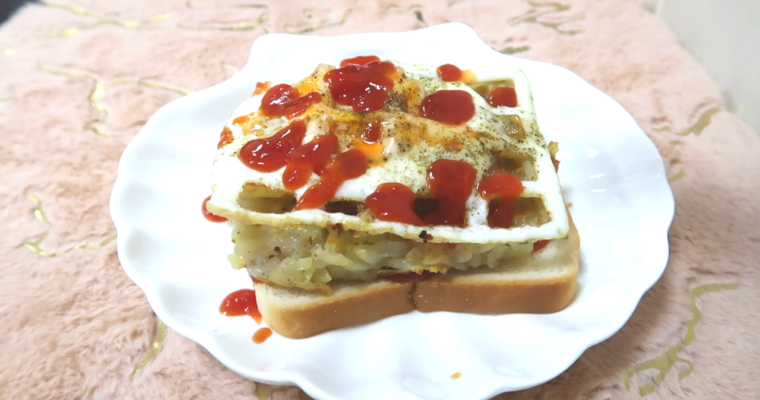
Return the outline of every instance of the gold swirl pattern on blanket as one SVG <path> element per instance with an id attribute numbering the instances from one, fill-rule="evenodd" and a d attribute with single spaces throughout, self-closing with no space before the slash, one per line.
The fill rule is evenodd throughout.
<path id="1" fill-rule="evenodd" d="M 275 393 L 279 393 L 286 392 L 294 387 L 289 386 L 280 386 L 274 387 L 270 385 L 262 383 L 256 382 L 256 395 L 259 400 L 266 400 L 271 398 Z M 298 396 L 300 400 L 314 400 L 301 389 L 297 388 L 298 392 Z"/>
<path id="2" fill-rule="evenodd" d="M 535 23 L 554 30 L 560 34 L 573 36 L 584 31 L 580 29 L 562 29 L 564 24 L 581 21 L 585 18 L 583 14 L 566 16 L 562 13 L 571 9 L 570 5 L 564 4 L 557 2 L 550 2 L 544 3 L 531 0 L 526 0 L 533 8 L 521 16 L 515 18 L 510 21 L 511 25 L 516 25 L 524 23 Z M 559 16 L 563 17 L 558 19 L 552 18 Z"/>
<path id="3" fill-rule="evenodd" d="M 293 30 L 288 31 L 288 33 L 295 34 L 304 34 L 313 32 L 328 28 L 333 27 L 344 25 L 347 21 L 350 14 L 350 9 L 344 12 L 342 18 L 338 21 L 320 25 L 310 26 L 304 28 Z"/>
<path id="4" fill-rule="evenodd" d="M 674 366 L 680 363 L 686 365 L 686 369 L 678 372 L 678 377 L 680 388 L 686 392 L 691 392 L 691 390 L 682 386 L 680 382 L 692 373 L 694 368 L 693 363 L 689 360 L 682 358 L 679 354 L 685 347 L 690 345 L 695 340 L 696 334 L 695 328 L 702 318 L 702 314 L 696 303 L 697 299 L 707 293 L 738 289 L 738 283 L 731 283 L 729 284 L 707 284 L 696 287 L 690 291 L 691 308 L 692 316 L 686 323 L 687 331 L 681 343 L 678 343 L 668 348 L 659 356 L 639 363 L 625 370 L 624 375 L 624 385 L 627 391 L 631 391 L 631 378 L 643 371 L 653 369 L 659 371 L 654 382 L 638 386 L 639 395 L 643 397 L 652 393 L 656 390 L 656 387 L 661 385 Z"/>
<path id="5" fill-rule="evenodd" d="M 256 395 L 259 400 L 265 400 L 271 398 L 274 393 L 284 392 L 288 391 L 291 387 L 287 386 L 280 386 L 274 387 L 270 385 L 262 383 L 256 382 Z"/>
<path id="6" fill-rule="evenodd" d="M 681 167 L 678 173 L 672 175 L 667 177 L 667 179 L 669 183 L 673 183 L 685 177 L 685 171 L 684 167 Z"/>
<path id="7" fill-rule="evenodd" d="M 238 2 L 234 2 L 225 4 L 221 4 L 213 3 L 208 1 L 200 0 L 189 0 L 184 4 L 188 8 L 216 8 L 221 6 L 225 7 L 238 8 L 270 8 L 267 4 L 260 3 Z"/>
<path id="8" fill-rule="evenodd" d="M 429 26 L 429 23 L 425 20 L 421 10 L 414 10 L 413 12 L 415 16 L 418 21 L 424 24 L 424 26 Z"/>
<path id="9" fill-rule="evenodd" d="M 131 375 L 136 375 L 154 359 L 156 358 L 163 346 L 165 339 L 168 334 L 168 328 L 160 319 L 156 318 L 156 323 L 155 334 L 152 342 L 142 359 L 137 363 Z"/>
<path id="10" fill-rule="evenodd" d="M 269 19 L 270 10 L 268 5 L 259 3 L 237 2 L 226 4 L 214 4 L 199 0 L 188 0 L 185 4 L 186 7 L 191 9 L 229 7 L 232 8 L 242 8 L 263 9 L 266 11 L 253 21 L 238 22 L 231 24 L 199 24 L 195 25 L 183 24 L 178 25 L 179 29 L 196 30 L 238 31 L 252 31 L 262 26 Z"/>
<path id="11" fill-rule="evenodd" d="M 53 8 L 61 9 L 77 15 L 96 19 L 98 21 L 91 25 L 74 27 L 55 31 L 51 35 L 55 37 L 67 37 L 75 35 L 82 31 L 106 25 L 112 25 L 128 29 L 139 29 L 148 24 L 160 22 L 169 18 L 169 13 L 163 13 L 154 15 L 145 20 L 140 21 L 136 20 L 120 20 L 103 16 L 99 13 L 79 6 L 66 4 L 43 2 L 42 5 Z"/>
<path id="12" fill-rule="evenodd" d="M 680 136 L 686 136 L 692 133 L 696 135 L 700 135 L 706 127 L 710 125 L 712 116 L 723 110 L 719 107 L 712 107 L 701 114 L 698 119 L 694 124 L 683 130 L 679 131 L 674 131 L 671 126 L 665 126 L 661 128 L 654 128 L 653 130 L 656 132 L 666 132 L 673 133 Z"/>
<path id="13" fill-rule="evenodd" d="M 505 49 L 499 50 L 502 53 L 507 54 L 509 55 L 527 51 L 530 50 L 530 46 L 526 45 L 522 45 L 524 46 L 513 46 L 515 47 L 510 46 L 503 48 Z"/>
<path id="14" fill-rule="evenodd" d="M 234 66 L 225 64 L 226 65 L 221 65 L 224 70 L 227 76 L 227 78 L 231 78 L 239 72 L 239 69 Z"/>
<path id="15" fill-rule="evenodd" d="M 681 166 L 678 172 L 668 176 L 667 179 L 669 183 L 673 183 L 680 180 L 686 176 L 685 167 Z M 680 149 L 676 151 L 675 156 L 671 158 L 670 163 L 670 167 L 672 168 L 680 165 L 683 160 L 683 155 Z M 674 143 L 678 143 L 681 141 L 677 141 Z"/>
<path id="16" fill-rule="evenodd" d="M 314 400 L 313 398 L 306 393 L 301 389 L 299 387 L 299 390 L 298 395 L 300 400 Z"/>
<path id="17" fill-rule="evenodd" d="M 71 71 L 63 70 L 42 66 L 41 71 L 55 75 L 75 77 L 86 77 L 90 79 L 95 83 L 88 99 L 91 107 L 101 113 L 102 116 L 94 123 L 90 124 L 87 128 L 99 136 L 108 137 L 120 137 L 131 136 L 137 133 L 136 131 L 118 134 L 108 132 L 105 127 L 109 112 L 108 107 L 101 101 L 105 95 L 106 88 L 121 85 L 134 84 L 140 86 L 176 93 L 184 96 L 191 92 L 168 85 L 147 81 L 142 78 L 123 80 L 112 82 L 106 82 L 94 74 L 82 71 Z"/>
<path id="18" fill-rule="evenodd" d="M 197 30 L 207 30 L 230 31 L 250 31 L 259 28 L 268 18 L 268 13 L 263 13 L 260 17 L 253 21 L 245 22 L 239 22 L 229 25 L 202 24 L 198 25 L 193 25 L 181 24 L 177 26 L 182 29 Z"/>
<path id="19" fill-rule="evenodd" d="M 110 236 L 95 244 L 83 244 L 75 246 L 62 250 L 52 252 L 48 252 L 40 248 L 41 242 L 46 238 L 53 226 L 49 219 L 46 216 L 42 208 L 42 201 L 38 196 L 31 194 L 27 194 L 26 197 L 30 200 L 35 203 L 34 217 L 46 225 L 48 225 L 48 229 L 38 236 L 34 241 L 23 243 L 23 247 L 42 257 L 51 258 L 66 254 L 73 251 L 80 250 L 93 250 L 98 249 L 110 243 L 116 239 L 116 234 Z"/>

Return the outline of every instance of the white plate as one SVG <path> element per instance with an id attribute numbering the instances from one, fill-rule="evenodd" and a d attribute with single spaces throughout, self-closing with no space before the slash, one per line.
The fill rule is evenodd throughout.
<path id="1" fill-rule="evenodd" d="M 125 272 L 143 291 L 158 317 L 176 332 L 202 345 L 227 367 L 248 378 L 269 383 L 293 383 L 317 399 L 481 399 L 543 383 L 564 371 L 589 347 L 611 336 L 628 320 L 643 294 L 663 273 L 669 254 L 667 234 L 674 212 L 674 203 L 659 153 L 623 107 L 573 73 L 558 66 L 506 56 L 491 49 L 468 26 L 452 23 L 410 32 L 318 37 L 273 34 L 260 37 L 253 45 L 248 64 L 230 80 L 172 102 L 156 112 L 123 153 L 109 207 L 118 232 L 118 255 Z M 210 192 L 209 173 L 221 129 L 236 106 L 251 95 L 257 81 L 293 82 L 311 73 L 318 63 L 336 64 L 346 57 L 371 54 L 387 59 L 439 65 L 452 62 L 463 69 L 485 65 L 502 65 L 524 69 L 531 82 L 540 128 L 547 139 L 560 142 L 560 177 L 582 240 L 578 295 L 567 309 L 557 314 L 484 316 L 441 312 L 428 314 L 415 312 L 352 328 L 330 332 L 296 341 L 275 335 L 259 346 L 250 339 L 258 327 L 250 317 L 223 318 L 217 310 L 224 296 L 237 289 L 252 287 L 245 270 L 234 271 L 225 259 L 232 249 L 228 225 L 208 223 L 200 213 L 201 202 Z M 463 375 L 455 381 L 450 376 L 458 371 Z"/>

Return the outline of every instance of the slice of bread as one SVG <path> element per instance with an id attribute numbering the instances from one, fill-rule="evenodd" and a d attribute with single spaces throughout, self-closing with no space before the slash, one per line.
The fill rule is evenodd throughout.
<path id="1" fill-rule="evenodd" d="M 296 288 L 286 288 L 260 283 L 255 284 L 256 297 L 259 310 L 268 326 L 281 335 L 290 338 L 306 338 L 326 331 L 374 321 L 394 315 L 407 313 L 415 309 L 409 295 L 414 283 L 395 283 L 388 280 L 380 280 L 369 283 L 346 282 L 331 284 L 332 295 L 325 295 Z"/>
<path id="2" fill-rule="evenodd" d="M 565 309 L 575 294 L 581 240 L 571 218 L 568 238 L 552 241 L 544 248 L 525 257 L 509 261 L 497 269 L 483 267 L 461 271 L 451 271 L 445 275 L 437 274 L 425 280 L 409 283 L 397 283 L 384 279 L 369 283 L 345 282 L 330 284 L 333 292 L 330 296 L 292 288 L 284 288 L 261 283 L 254 284 L 258 306 L 265 322 L 276 332 L 288 338 L 306 338 L 326 331 L 374 321 L 390 316 L 409 312 L 416 308 L 423 312 L 445 311 L 482 314 L 531 313 L 552 313 Z"/>

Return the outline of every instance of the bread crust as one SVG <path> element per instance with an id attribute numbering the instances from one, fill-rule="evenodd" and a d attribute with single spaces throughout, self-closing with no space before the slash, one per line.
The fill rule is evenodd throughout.
<path id="1" fill-rule="evenodd" d="M 540 280 L 533 280 L 506 282 L 463 281 L 455 279 L 430 279 L 416 283 L 412 291 L 412 298 L 417 310 L 424 312 L 446 311 L 479 314 L 494 314 L 527 313 L 541 314 L 557 312 L 563 309 L 571 302 L 577 286 L 575 274 L 568 274 L 556 279 L 546 281 Z"/>
<path id="2" fill-rule="evenodd" d="M 553 241 L 543 249 L 523 258 L 511 261 L 498 270 L 482 267 L 465 271 L 452 271 L 444 275 L 437 274 L 425 280 L 411 283 L 397 283 L 384 279 L 369 283 L 346 282 L 330 284 L 334 294 L 329 295 L 307 292 L 301 289 L 276 287 L 263 283 L 256 283 L 255 288 L 259 309 L 268 326 L 281 335 L 290 338 L 305 338 L 327 331 L 370 322 L 418 309 L 423 312 L 443 311 L 482 314 L 533 313 L 542 314 L 560 311 L 569 305 L 576 293 L 580 242 L 577 230 L 571 219 L 569 236 L 565 239 Z"/>
<path id="3" fill-rule="evenodd" d="M 255 283 L 255 289 L 258 306 L 264 320 L 270 328 L 283 336 L 295 339 L 309 337 L 327 331 L 375 321 L 391 316 L 411 312 L 415 307 L 409 296 L 413 283 L 396 283 L 386 280 L 369 283 L 345 283 L 331 285 L 334 293 L 328 296 L 309 293 L 309 300 L 296 302 L 289 301 L 290 296 L 303 296 L 305 291 L 301 289 L 290 289 L 271 286 L 264 283 Z"/>
<path id="4" fill-rule="evenodd" d="M 544 249 L 522 259 L 510 261 L 500 270 L 494 270 L 484 267 L 463 271 L 454 271 L 443 275 L 437 274 L 426 280 L 417 282 L 411 294 L 417 310 L 424 312 L 447 311 L 480 314 L 532 313 L 539 314 L 552 313 L 562 310 L 570 304 L 576 292 L 580 242 L 576 227 L 570 218 L 570 233 L 566 239 L 553 241 Z M 553 269 L 552 273 L 539 276 L 525 272 L 531 265 L 539 265 Z M 548 258 L 550 253 L 555 258 Z"/>

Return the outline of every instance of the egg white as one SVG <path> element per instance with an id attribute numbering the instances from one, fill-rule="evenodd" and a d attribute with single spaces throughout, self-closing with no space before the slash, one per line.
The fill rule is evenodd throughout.
<path id="1" fill-rule="evenodd" d="M 277 226 L 310 224 L 327 227 L 340 222 L 345 228 L 362 231 L 370 234 L 393 233 L 408 239 L 439 242 L 488 243 L 520 242 L 563 238 L 568 234 L 569 225 L 558 179 L 543 137 L 538 129 L 529 82 L 523 72 L 495 66 L 472 69 L 479 81 L 513 80 L 519 101 L 518 107 L 491 107 L 478 93 L 462 82 L 444 82 L 436 76 L 436 66 L 392 62 L 403 71 L 405 77 L 416 83 L 425 95 L 441 90 L 464 90 L 472 95 L 476 110 L 475 115 L 465 124 L 473 131 L 482 133 L 482 137 L 465 144 L 458 150 L 422 141 L 411 146 L 397 143 L 393 136 L 383 138 L 385 162 L 380 165 L 372 165 L 362 177 L 346 181 L 336 193 L 335 200 L 364 201 L 381 183 L 401 182 L 420 195 L 426 192 L 426 170 L 432 162 L 438 159 L 463 160 L 476 168 L 479 181 L 493 162 L 493 149 L 507 147 L 513 151 L 528 155 L 533 159 L 537 177 L 535 181 L 524 181 L 524 197 L 541 197 L 551 220 L 540 226 L 526 226 L 507 229 L 489 227 L 486 222 L 488 203 L 473 190 L 467 202 L 467 214 L 468 226 L 461 228 L 444 226 L 418 227 L 400 223 L 380 221 L 337 213 L 333 214 L 320 210 L 304 210 L 279 214 L 260 213 L 245 209 L 236 202 L 244 185 L 251 183 L 277 190 L 285 190 L 282 184 L 283 169 L 269 173 L 261 173 L 247 167 L 236 157 L 243 145 L 254 138 L 246 134 L 232 121 L 237 117 L 256 113 L 261 104 L 262 95 L 257 95 L 245 101 L 234 111 L 227 125 L 235 140 L 219 150 L 213 166 L 211 176 L 213 195 L 207 206 L 212 212 L 244 223 Z M 384 126 L 384 132 L 393 132 L 406 122 L 429 124 L 429 129 L 444 136 L 449 128 L 441 124 L 409 114 L 396 116 Z M 525 134 L 525 139 L 517 140 L 504 134 L 504 119 L 505 115 L 519 115 Z M 283 117 L 268 120 L 256 137 L 270 137 L 292 122 Z M 311 120 L 308 125 L 304 143 L 327 131 L 325 120 Z M 313 174 L 307 185 L 294 192 L 297 199 L 320 178 Z M 321 81 L 320 88 L 327 93 L 326 83 Z"/>

